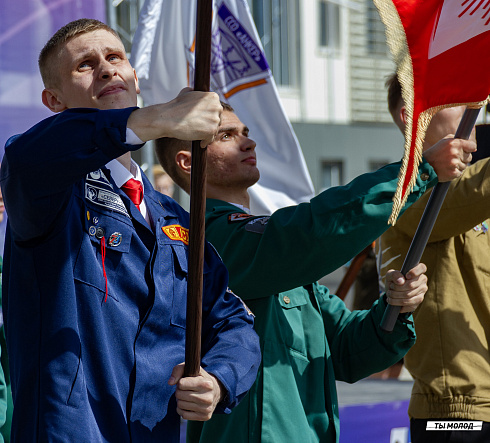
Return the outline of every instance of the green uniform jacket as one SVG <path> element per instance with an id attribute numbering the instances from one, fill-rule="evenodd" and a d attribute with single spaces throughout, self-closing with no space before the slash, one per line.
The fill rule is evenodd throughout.
<path id="1" fill-rule="evenodd" d="M 399 360 L 416 340 L 412 326 L 397 321 L 393 334 L 384 334 L 378 327 L 386 305 L 381 298 L 370 311 L 350 312 L 339 298 L 329 293 L 328 289 L 313 282 L 341 266 L 387 229 L 400 163 L 385 166 L 375 173 L 362 175 L 346 186 L 327 190 L 307 203 L 278 210 L 270 217 L 252 217 L 231 204 L 217 200 L 207 200 L 206 238 L 215 246 L 230 271 L 230 288 L 244 300 L 256 316 L 255 328 L 260 338 L 263 360 L 255 383 L 247 395 L 230 415 L 215 415 L 208 423 L 189 422 L 187 433 L 188 442 L 225 442 L 337 442 L 339 434 L 338 408 L 335 379 L 353 382 L 385 368 Z M 436 179 L 433 169 L 424 161 L 410 202 L 415 201 Z"/>

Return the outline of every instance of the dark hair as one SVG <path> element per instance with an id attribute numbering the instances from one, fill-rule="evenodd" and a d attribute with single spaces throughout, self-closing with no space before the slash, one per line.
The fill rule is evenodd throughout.
<path id="1" fill-rule="evenodd" d="M 184 173 L 179 168 L 176 162 L 176 154 L 180 151 L 191 151 L 192 141 L 185 141 L 174 138 L 167 137 L 163 137 L 155 140 L 155 151 L 157 159 L 163 168 L 177 185 L 187 192 L 190 192 L 190 184 Z"/>
<path id="2" fill-rule="evenodd" d="M 398 77 L 396 73 L 391 73 L 387 78 L 385 82 L 385 87 L 387 88 L 388 92 L 387 98 L 389 111 L 395 121 L 398 119 L 397 112 L 403 101 L 402 96 L 401 85 L 399 81 Z"/>
<path id="3" fill-rule="evenodd" d="M 64 44 L 70 39 L 78 35 L 99 30 L 104 30 L 110 32 L 119 39 L 119 35 L 110 27 L 104 23 L 94 19 L 89 19 L 83 18 L 71 22 L 59 29 L 44 46 L 40 53 L 38 61 L 40 71 L 45 87 L 51 87 L 57 83 L 58 77 L 53 66 L 57 66 L 53 57 L 58 56 Z"/>

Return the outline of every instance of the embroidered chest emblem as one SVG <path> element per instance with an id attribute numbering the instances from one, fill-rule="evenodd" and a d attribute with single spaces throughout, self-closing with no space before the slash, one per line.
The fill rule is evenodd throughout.
<path id="1" fill-rule="evenodd" d="M 172 240 L 180 241 L 187 245 L 189 244 L 189 230 L 179 225 L 169 225 L 164 227 L 163 225 L 162 230 L 166 236 Z"/>
<path id="2" fill-rule="evenodd" d="M 113 187 L 102 172 L 101 170 L 100 170 L 87 174 L 85 184 L 85 199 L 101 207 L 121 213 L 129 217 L 129 215 L 123 202 L 119 195 L 113 190 Z"/>

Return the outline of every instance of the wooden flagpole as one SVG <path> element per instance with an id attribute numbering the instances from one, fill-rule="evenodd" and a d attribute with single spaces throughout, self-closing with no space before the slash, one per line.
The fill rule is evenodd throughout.
<path id="1" fill-rule="evenodd" d="M 434 225 L 451 182 L 439 183 L 435 186 L 428 201 L 409 249 L 401 269 L 402 274 L 406 275 L 413 267 L 419 263 Z M 476 122 L 480 109 L 467 108 L 464 113 L 457 130 L 454 138 L 465 139 L 469 139 L 472 130 Z M 388 332 L 392 332 L 401 309 L 399 306 L 388 305 L 383 316 L 380 326 L 383 331 Z"/>
<path id="2" fill-rule="evenodd" d="M 200 141 L 192 141 L 192 150 L 190 208 L 189 251 L 189 263 L 187 293 L 186 333 L 184 377 L 199 375 L 201 355 L 202 296 L 203 283 L 204 244 L 206 188 L 206 148 L 200 148 Z M 210 87 L 211 43 L 212 33 L 212 0 L 197 0 L 194 90 L 208 92 Z"/>

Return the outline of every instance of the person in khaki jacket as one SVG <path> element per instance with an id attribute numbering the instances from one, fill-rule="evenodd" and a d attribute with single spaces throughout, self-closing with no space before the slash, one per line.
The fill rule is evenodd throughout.
<path id="1" fill-rule="evenodd" d="M 462 176 L 452 182 L 421 260 L 428 268 L 429 289 L 423 302 L 414 313 L 417 342 L 405 357 L 405 364 L 414 379 L 414 383 L 408 412 L 411 419 L 411 435 L 413 443 L 428 442 L 490 442 L 490 354 L 489 350 L 490 332 L 490 233 L 488 229 L 490 222 L 490 159 L 483 159 L 468 167 Z M 388 269 L 400 269 L 430 195 L 430 190 L 405 212 L 395 225 L 382 235 L 378 246 L 381 283 Z M 427 131 L 424 148 L 444 134 L 455 132 L 464 111 L 464 106 L 444 110 L 435 115 Z M 405 110 L 397 77 L 394 75 L 387 80 L 389 109 L 396 123 L 404 133 Z M 431 431 L 426 429 L 428 421 L 452 421 L 456 420 L 475 420 L 484 422 L 481 431 L 472 432 L 460 430 Z M 474 129 L 471 138 L 476 138 Z"/>

